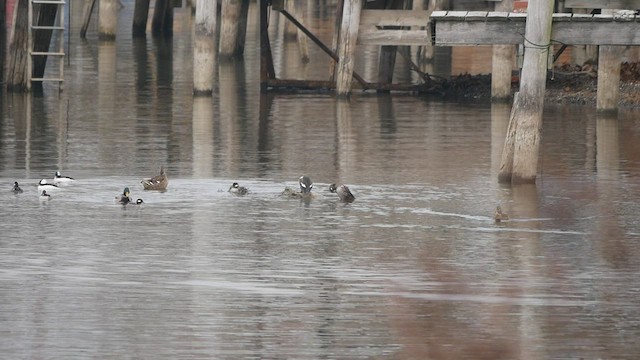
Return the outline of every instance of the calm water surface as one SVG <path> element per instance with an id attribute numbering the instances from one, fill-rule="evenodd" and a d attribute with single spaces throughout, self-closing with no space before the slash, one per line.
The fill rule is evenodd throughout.
<path id="1" fill-rule="evenodd" d="M 640 280 L 640 220 L 640 127 L 638 113 L 622 111 L 615 117 L 598 117 L 591 107 L 551 107 L 545 112 L 540 169 L 537 186 L 503 187 L 496 180 L 509 112 L 509 106 L 437 102 L 420 96 L 356 94 L 348 101 L 336 101 L 331 94 L 259 94 L 256 26 L 250 28 L 245 62 L 221 63 L 214 97 L 192 99 L 190 18 L 180 9 L 176 14 L 177 30 L 172 41 L 131 40 L 125 25 L 116 43 L 99 43 L 94 34 L 86 42 L 71 36 L 69 68 L 64 93 L 47 86 L 42 96 L 2 93 L 0 132 L 0 242 L 0 354 L 6 359 L 135 358 L 305 359 L 368 358 L 411 359 L 556 359 L 637 358 L 640 353 Z M 291 44 L 274 44 L 278 67 L 292 77 L 326 72 L 326 62 L 318 61 L 299 68 L 287 65 Z M 53 193 L 50 202 L 39 202 L 36 185 L 41 178 L 51 179 L 57 169 L 78 181 Z M 313 178 L 315 198 L 306 203 L 279 195 L 303 173 Z M 171 180 L 167 192 L 143 192 L 140 180 L 156 173 L 163 164 Z M 357 198 L 351 205 L 341 204 L 327 189 L 331 182 L 348 183 Z M 123 208 L 112 201 L 126 185 L 144 206 Z M 491 217 L 497 204 L 510 214 L 512 221 L 495 224 Z M 234 180 L 251 189 L 247 196 L 237 197 L 226 191 Z M 9 191 L 16 180 L 25 192 L 16 196 Z M 332 22 L 320 17 L 313 25 L 320 28 Z M 121 23 L 130 23 L 128 11 L 121 11 Z"/>

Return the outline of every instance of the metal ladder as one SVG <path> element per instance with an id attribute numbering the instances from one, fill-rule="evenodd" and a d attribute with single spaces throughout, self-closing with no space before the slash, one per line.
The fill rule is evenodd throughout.
<path id="1" fill-rule="evenodd" d="M 30 89 L 33 82 L 41 82 L 50 81 L 59 83 L 59 90 L 62 90 L 64 79 L 64 59 L 65 55 L 64 48 L 64 32 L 65 28 L 64 23 L 65 0 L 28 0 L 28 23 L 29 27 L 28 36 L 28 47 L 29 55 L 27 58 L 27 72 L 29 80 L 27 85 Z M 34 57 L 48 57 L 53 57 L 58 63 L 59 67 L 57 77 L 33 77 L 33 61 Z M 56 14 L 53 26 L 45 26 L 34 24 L 34 9 L 34 5 L 42 6 L 43 5 L 53 5 L 57 6 Z M 48 30 L 52 31 L 52 39 L 55 36 L 56 43 L 52 50 L 52 46 L 46 51 L 34 51 L 34 33 L 39 30 Z"/>

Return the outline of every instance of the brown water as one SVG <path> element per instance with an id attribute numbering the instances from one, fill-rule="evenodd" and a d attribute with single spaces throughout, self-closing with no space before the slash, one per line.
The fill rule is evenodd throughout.
<path id="1" fill-rule="evenodd" d="M 0 204 L 0 354 L 6 359 L 135 358 L 299 359 L 372 358 L 415 359 L 557 359 L 636 358 L 640 353 L 639 271 L 640 129 L 638 112 L 622 112 L 614 118 L 597 116 L 591 107 L 549 107 L 545 112 L 539 178 L 536 186 L 504 187 L 495 182 L 510 107 L 501 105 L 448 103 L 407 95 L 381 96 L 357 93 L 348 101 L 338 101 L 330 94 L 259 94 L 256 26 L 250 28 L 245 62 L 222 64 L 214 97 L 192 99 L 189 17 L 178 11 L 176 36 L 170 42 L 131 42 L 125 25 L 115 45 L 71 36 L 71 56 L 64 93 L 47 86 L 43 96 L 1 94 L 0 153 Z M 57 169 L 78 181 L 53 193 L 51 202 L 39 202 L 36 185 L 40 178 L 51 178 Z M 294 187 L 301 173 L 313 178 L 315 198 L 307 203 L 279 196 L 285 186 Z M 171 181 L 165 193 L 143 191 L 140 180 L 156 173 L 164 164 Z M 115 206 L 112 199 L 126 186 L 146 202 L 141 208 Z M 347 183 L 357 198 L 353 204 L 341 204 L 327 189 L 331 182 Z M 251 189 L 249 195 L 237 198 L 226 191 L 234 180 Z M 513 219 L 496 225 L 491 214 L 499 204 Z M 305 66 L 312 73 L 323 74 L 326 68 L 321 60 Z M 274 45 L 275 57 L 283 62 L 288 44 Z M 9 191 L 14 180 L 21 183 L 25 193 L 16 196 Z M 294 77 L 301 69 L 288 65 L 283 67 Z"/>

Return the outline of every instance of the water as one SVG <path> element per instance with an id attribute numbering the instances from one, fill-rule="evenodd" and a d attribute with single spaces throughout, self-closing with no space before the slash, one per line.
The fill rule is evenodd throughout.
<path id="1" fill-rule="evenodd" d="M 47 86 L 42 97 L 3 93 L 0 137 L 0 204 L 0 354 L 7 359 L 38 358 L 268 358 L 519 359 L 634 358 L 640 354 L 639 258 L 640 225 L 638 218 L 640 163 L 638 113 L 622 111 L 614 118 L 597 116 L 590 107 L 548 107 L 545 112 L 539 177 L 536 186 L 505 187 L 495 182 L 510 108 L 500 105 L 450 103 L 409 95 L 381 96 L 357 93 L 347 102 L 338 102 L 329 94 L 259 94 L 256 51 L 247 51 L 244 62 L 222 65 L 214 98 L 192 99 L 189 17 L 177 12 L 178 29 L 171 43 L 130 41 L 125 26 L 115 45 L 70 38 L 70 65 L 63 93 Z M 53 193 L 51 202 L 39 202 L 36 185 L 41 178 L 51 179 L 57 169 L 79 181 Z M 303 173 L 313 178 L 315 198 L 308 203 L 279 195 Z M 164 164 L 171 182 L 166 193 L 143 191 L 139 180 L 156 174 Z M 357 199 L 353 204 L 340 204 L 327 186 L 334 182 L 349 184 Z M 112 201 L 127 185 L 144 206 L 122 208 Z M 235 180 L 252 191 L 239 198 L 226 191 Z M 497 204 L 513 218 L 496 225 L 491 218 Z M 250 27 L 247 49 L 256 49 L 257 29 Z M 25 192 L 16 196 L 9 191 L 16 180 Z M 275 56 L 284 60 L 285 44 L 274 47 Z M 309 64 L 307 70 L 323 74 L 325 66 Z M 170 61 L 157 56 L 166 52 L 174 55 Z M 284 66 L 295 77 L 298 70 Z"/>

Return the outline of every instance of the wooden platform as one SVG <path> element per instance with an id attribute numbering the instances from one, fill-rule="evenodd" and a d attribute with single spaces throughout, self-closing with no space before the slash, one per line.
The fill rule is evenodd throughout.
<path id="1" fill-rule="evenodd" d="M 434 28 L 434 44 L 440 46 L 481 45 L 512 44 L 522 44 L 524 40 L 526 13 L 491 12 L 477 11 L 434 11 L 431 15 L 431 21 Z M 556 44 L 581 45 L 640 45 L 640 16 L 632 15 L 627 16 L 556 13 L 553 17 L 552 39 Z"/>

